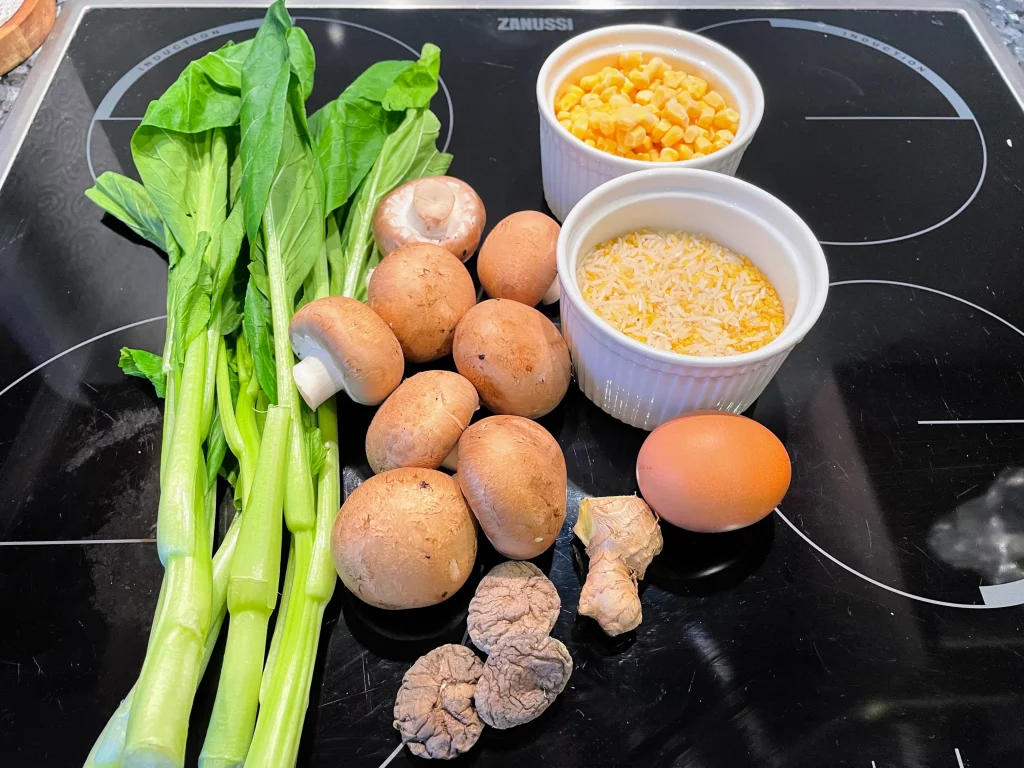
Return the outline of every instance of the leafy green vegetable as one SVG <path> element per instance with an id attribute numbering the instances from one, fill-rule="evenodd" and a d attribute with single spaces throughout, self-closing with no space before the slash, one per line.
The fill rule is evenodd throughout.
<path id="1" fill-rule="evenodd" d="M 165 394 L 165 375 L 163 369 L 163 361 L 161 357 L 148 351 L 123 347 L 120 352 L 119 367 L 127 375 L 149 379 L 152 384 L 158 397 L 163 398 Z"/>
<path id="2" fill-rule="evenodd" d="M 274 360 L 274 344 L 271 331 L 271 321 L 270 304 L 266 297 L 250 282 L 245 297 L 243 325 L 251 354 L 256 376 L 261 389 L 265 392 L 272 403 L 277 403 L 276 370 Z"/>
<path id="3" fill-rule="evenodd" d="M 242 161 L 242 185 L 241 196 L 244 209 L 245 229 L 250 242 L 255 241 L 276 171 L 281 151 L 291 69 L 287 30 L 293 26 L 283 4 L 279 0 L 269 8 L 264 21 L 252 42 L 251 48 L 242 70 L 241 85 L 243 95 L 239 119 L 243 128 L 240 149 Z"/>
<path id="4" fill-rule="evenodd" d="M 393 85 L 388 89 L 382 103 L 386 110 L 393 111 L 404 111 L 408 109 L 419 109 L 428 107 L 437 90 L 440 67 L 440 48 L 427 42 L 422 49 L 420 59 L 411 66 L 398 74 Z"/>
<path id="5" fill-rule="evenodd" d="M 361 98 L 382 104 L 399 76 L 415 64 L 410 61 L 396 61 L 391 60 L 378 62 L 372 65 L 354 80 L 345 90 L 342 94 L 354 98 Z"/>
<path id="6" fill-rule="evenodd" d="M 440 123 L 430 110 L 409 110 L 399 128 L 387 138 L 369 174 L 360 187 L 349 211 L 343 236 L 343 249 L 346 268 L 343 290 L 344 295 L 356 295 L 365 265 L 373 247 L 372 228 L 373 216 L 381 200 L 413 172 L 417 158 L 423 159 L 422 154 L 433 156 L 435 142 L 440 130 Z"/>
<path id="7" fill-rule="evenodd" d="M 298 77 L 301 87 L 304 101 L 309 98 L 312 92 L 314 83 L 315 57 L 315 52 L 304 30 L 293 26 L 287 30 L 286 36 L 289 52 L 289 59 L 292 72 Z"/>
<path id="8" fill-rule="evenodd" d="M 215 52 L 189 64 L 175 83 L 158 99 L 151 102 L 144 116 L 143 125 L 186 133 L 200 133 L 216 128 L 223 128 L 237 124 L 241 102 L 239 88 L 226 87 L 217 80 L 233 79 L 233 73 L 229 74 L 229 65 L 219 52 Z"/>
<path id="9" fill-rule="evenodd" d="M 210 301 L 213 285 L 209 268 L 203 257 L 210 243 L 210 236 L 202 231 L 197 238 L 195 247 L 181 258 L 169 271 L 168 284 L 169 301 L 168 326 L 172 361 L 177 365 L 183 364 L 186 351 L 194 339 L 205 331 L 211 315 Z"/>
<path id="10" fill-rule="evenodd" d="M 170 255 L 177 247 L 172 243 L 170 234 L 144 186 L 130 178 L 111 172 L 105 172 L 96 180 L 96 184 L 85 193 L 89 199 L 125 224 L 137 234 Z"/>

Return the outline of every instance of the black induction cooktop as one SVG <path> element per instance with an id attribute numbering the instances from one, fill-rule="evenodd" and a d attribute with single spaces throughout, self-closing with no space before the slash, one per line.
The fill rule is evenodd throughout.
<path id="1" fill-rule="evenodd" d="M 319 57 L 312 109 L 329 100 L 373 60 L 411 56 L 427 40 L 442 47 L 444 86 L 434 105 L 455 160 L 451 170 L 481 192 L 492 224 L 516 209 L 543 208 L 533 82 L 546 53 L 574 33 L 613 23 L 650 22 L 697 30 L 735 50 L 752 65 L 766 90 L 766 116 L 738 174 L 780 197 L 805 218 L 824 244 L 834 282 L 823 317 L 749 413 L 782 437 L 793 459 L 793 486 L 777 513 L 747 530 L 712 537 L 665 528 L 666 544 L 643 585 L 644 622 L 636 632 L 613 640 L 574 612 L 581 584 L 581 553 L 570 532 L 581 496 L 635 493 L 634 460 L 645 435 L 604 415 L 575 389 L 543 422 L 566 452 L 570 482 L 569 517 L 555 548 L 537 561 L 560 590 L 564 609 L 553 633 L 568 645 L 576 665 L 568 689 L 540 719 L 512 731 L 489 730 L 462 763 L 492 766 L 686 766 L 694 768 L 972 768 L 1024 766 L 1024 377 L 1024 112 L 1011 84 L 974 28 L 976 17 L 950 10 L 631 10 L 305 9 L 291 10 Z M 148 101 L 164 91 L 188 61 L 226 42 L 252 36 L 263 13 L 256 7 L 69 7 L 26 97 L 41 103 L 21 106 L 4 134 L 0 157 L 15 155 L 0 191 L 0 736 L 0 766 L 78 766 L 141 665 L 161 574 L 155 546 L 161 407 L 146 382 L 121 376 L 118 347 L 162 348 L 166 263 L 160 255 L 100 212 L 81 194 L 103 170 L 133 174 L 128 141 Z M 417 656 L 441 643 L 465 641 L 465 611 L 475 581 L 438 609 L 390 613 L 363 606 L 340 588 L 329 608 L 300 765 L 381 767 L 414 763 L 390 724 L 400 677 Z M 368 475 L 361 444 L 372 410 L 340 402 L 345 491 Z M 204 722 L 214 698 L 215 665 L 196 698 L 195 722 Z M 480 571 L 500 559 L 486 549 Z"/>

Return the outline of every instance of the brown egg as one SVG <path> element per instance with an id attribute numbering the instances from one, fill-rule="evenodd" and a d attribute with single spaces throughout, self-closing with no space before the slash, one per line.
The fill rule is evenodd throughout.
<path id="1" fill-rule="evenodd" d="M 772 512 L 787 492 L 791 477 L 791 465 L 786 449 L 774 434 L 757 422 L 744 417 L 717 411 L 704 411 L 686 415 L 661 425 L 644 442 L 637 460 L 637 478 L 643 498 L 666 521 L 681 528 L 698 532 L 724 532 L 753 524 Z"/>

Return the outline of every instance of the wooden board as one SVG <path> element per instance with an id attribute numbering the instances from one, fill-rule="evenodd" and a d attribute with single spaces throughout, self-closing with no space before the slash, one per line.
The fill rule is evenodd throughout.
<path id="1" fill-rule="evenodd" d="M 5 74 L 26 60 L 43 42 L 53 26 L 56 14 L 55 0 L 26 0 L 12 18 L 0 28 L 0 75 Z"/>

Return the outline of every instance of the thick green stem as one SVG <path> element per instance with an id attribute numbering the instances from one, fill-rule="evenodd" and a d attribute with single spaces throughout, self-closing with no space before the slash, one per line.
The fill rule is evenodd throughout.
<path id="1" fill-rule="evenodd" d="M 243 514 L 238 546 L 232 563 L 227 598 L 231 619 L 223 666 L 212 716 L 200 759 L 202 768 L 217 768 L 242 765 L 248 750 L 257 713 L 269 618 L 276 604 L 279 579 L 285 473 L 290 416 L 287 408 L 272 406 L 269 411 L 252 490 Z"/>
<path id="2" fill-rule="evenodd" d="M 278 404 L 289 408 L 292 414 L 285 502 L 285 518 L 290 531 L 311 530 L 315 523 L 315 504 L 313 484 L 301 416 L 301 403 L 291 373 L 295 361 L 288 334 L 292 311 L 292 298 L 288 295 L 285 270 L 273 213 L 273 206 L 268 206 L 263 219 L 264 239 L 274 338 L 278 396 Z"/>
<path id="3" fill-rule="evenodd" d="M 165 374 L 164 416 L 162 426 L 161 452 L 160 463 L 160 475 L 161 485 L 163 485 L 170 451 L 170 445 L 174 427 L 174 415 L 177 399 L 177 379 L 176 374 L 172 371 Z"/>
<path id="4" fill-rule="evenodd" d="M 209 328 L 207 332 L 206 361 L 200 430 L 203 435 L 207 435 L 210 429 L 214 410 L 216 390 L 216 380 L 219 351 L 223 338 L 215 328 Z"/>
<path id="5" fill-rule="evenodd" d="M 205 436 L 200 430 L 206 360 L 206 334 L 200 334 L 192 341 L 186 354 L 178 393 L 165 473 L 161 489 L 157 527 L 158 554 L 165 567 L 172 556 L 191 556 L 195 553 L 196 535 L 196 473 Z"/>

